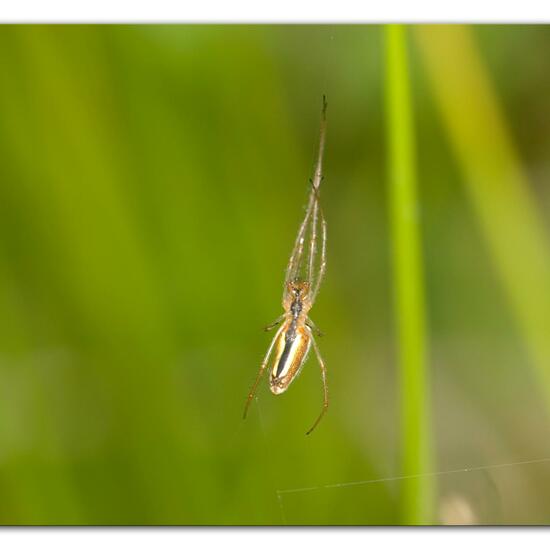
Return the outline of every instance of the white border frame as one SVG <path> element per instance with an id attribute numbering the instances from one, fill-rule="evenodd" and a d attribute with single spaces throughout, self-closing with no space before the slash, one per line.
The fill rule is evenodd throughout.
<path id="1" fill-rule="evenodd" d="M 403 22 L 417 23 L 428 22 L 525 23 L 550 22 L 550 3 L 539 0 L 523 0 L 519 2 L 507 2 L 492 0 L 462 0 L 458 2 L 444 2 L 432 0 L 386 0 L 382 2 L 353 0 L 339 0 L 335 2 L 280 0 L 271 2 L 246 0 L 202 0 L 198 2 L 187 2 L 183 0 L 94 0 L 19 0 L 15 2 L 4 1 L 0 9 L 0 22 L 95 23 L 119 22 L 126 23 L 166 23 L 170 22 L 191 23 L 370 23 Z"/>

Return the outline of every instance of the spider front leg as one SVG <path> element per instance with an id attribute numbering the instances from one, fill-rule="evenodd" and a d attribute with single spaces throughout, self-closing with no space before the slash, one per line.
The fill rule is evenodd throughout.
<path id="1" fill-rule="evenodd" d="M 260 368 L 255 381 L 250 390 L 247 399 L 243 415 L 243 419 L 246 419 L 247 413 L 251 402 L 256 392 L 259 383 L 268 364 L 271 353 L 283 327 L 280 327 L 274 337 L 268 349 Z"/>
<path id="2" fill-rule="evenodd" d="M 312 342 L 321 371 L 323 386 L 323 406 L 321 412 L 312 427 L 306 433 L 307 436 L 313 431 L 323 417 L 327 410 L 329 405 L 328 388 L 326 378 L 326 368 L 323 360 L 320 354 L 317 344 L 311 331 L 311 329 L 309 329 L 310 334 Z"/>
<path id="3" fill-rule="evenodd" d="M 321 259 L 319 269 L 316 280 L 313 286 L 311 297 L 312 302 L 314 302 L 318 293 L 320 286 L 325 274 L 326 270 L 326 252 L 327 230 L 327 226 L 323 211 L 319 204 L 319 213 L 321 221 Z"/>

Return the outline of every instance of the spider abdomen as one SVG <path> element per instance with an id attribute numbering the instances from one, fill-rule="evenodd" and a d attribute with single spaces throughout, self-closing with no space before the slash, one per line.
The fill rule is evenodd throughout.
<path id="1" fill-rule="evenodd" d="M 278 340 L 275 346 L 275 353 L 270 378 L 270 388 L 273 394 L 277 395 L 283 393 L 298 375 L 306 360 L 311 344 L 311 337 L 308 329 L 304 326 L 292 327 L 294 333 L 292 338 L 287 338 L 291 329 L 292 320 L 288 320 L 278 336 Z"/>

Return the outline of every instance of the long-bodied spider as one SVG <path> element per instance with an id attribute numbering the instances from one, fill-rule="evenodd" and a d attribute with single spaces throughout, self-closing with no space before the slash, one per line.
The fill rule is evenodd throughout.
<path id="1" fill-rule="evenodd" d="M 270 389 L 273 394 L 278 395 L 285 392 L 300 372 L 306 360 L 311 347 L 313 347 L 320 366 L 323 385 L 323 406 L 321 412 L 307 434 L 311 433 L 326 412 L 329 404 L 325 365 L 314 337 L 314 333 L 321 334 L 307 315 L 314 303 L 326 270 L 326 222 L 319 201 L 319 187 L 323 178 L 322 167 L 325 144 L 327 103 L 323 95 L 319 146 L 316 165 L 305 215 L 299 229 L 286 271 L 282 304 L 285 311 L 277 320 L 265 329 L 270 330 L 281 323 L 267 351 L 256 378 L 247 397 L 243 418 L 245 418 L 250 404 L 256 392 L 258 385 L 274 351 L 274 355 L 270 370 Z M 317 242 L 320 237 L 321 243 L 320 260 L 317 265 Z"/>

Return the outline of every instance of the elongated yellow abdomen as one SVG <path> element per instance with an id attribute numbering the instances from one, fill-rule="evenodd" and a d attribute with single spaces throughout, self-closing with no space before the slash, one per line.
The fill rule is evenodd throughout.
<path id="1" fill-rule="evenodd" d="M 278 338 L 275 348 L 274 360 L 272 365 L 270 377 L 270 390 L 276 395 L 283 393 L 297 376 L 306 360 L 311 344 L 311 338 L 308 329 L 302 326 L 296 327 L 293 340 L 287 337 L 291 324 L 290 320 L 285 323 L 285 325 Z"/>

